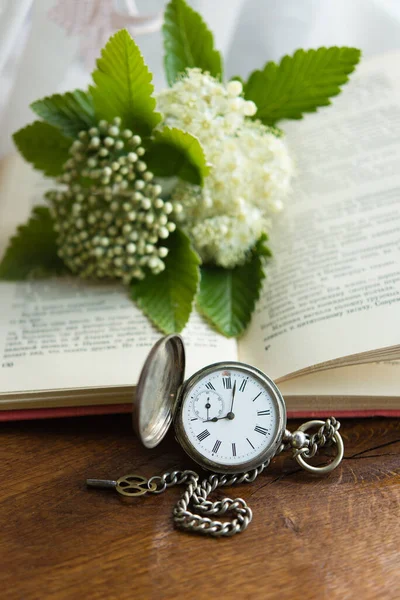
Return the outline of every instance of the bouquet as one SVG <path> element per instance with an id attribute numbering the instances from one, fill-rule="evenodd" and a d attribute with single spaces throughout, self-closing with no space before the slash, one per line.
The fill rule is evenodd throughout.
<path id="1" fill-rule="evenodd" d="M 297 119 L 331 102 L 359 61 L 360 53 L 356 48 L 336 47 L 297 51 L 277 64 L 270 62 L 243 81 L 238 77 L 224 81 L 222 58 L 214 46 L 213 36 L 200 16 L 182 0 L 171 0 L 166 8 L 163 27 L 165 73 L 169 87 L 154 98 L 152 77 L 135 42 L 124 29 L 112 36 L 100 54 L 89 90 L 56 94 L 34 102 L 31 107 L 39 119 L 13 134 L 15 143 L 23 157 L 53 181 L 46 195 L 47 206 L 36 206 L 28 222 L 18 228 L 0 264 L 0 279 L 9 280 L 70 275 L 88 279 L 121 281 L 126 287 L 127 293 L 160 330 L 167 333 L 182 331 L 194 306 L 225 336 L 239 336 L 248 325 L 262 286 L 270 250 L 266 244 L 275 213 L 281 210 L 290 191 L 294 167 L 279 125 L 283 119 Z"/>

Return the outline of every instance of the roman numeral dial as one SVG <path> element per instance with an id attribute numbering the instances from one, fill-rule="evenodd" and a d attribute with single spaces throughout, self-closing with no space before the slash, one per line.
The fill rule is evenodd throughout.
<path id="1" fill-rule="evenodd" d="M 248 378 L 245 379 L 244 378 L 240 384 L 239 389 L 240 392 L 244 392 L 246 388 L 248 380 Z"/>
<path id="2" fill-rule="evenodd" d="M 206 429 L 197 435 L 197 439 L 201 442 L 206 439 L 206 438 L 210 436 L 210 432 Z"/>
<path id="3" fill-rule="evenodd" d="M 232 389 L 232 380 L 230 376 L 228 377 L 223 377 L 223 387 L 226 389 Z"/>
<path id="4" fill-rule="evenodd" d="M 263 435 L 267 435 L 268 431 L 268 430 L 262 427 L 257 425 L 254 429 L 254 431 L 258 433 Z"/>
<path id="5" fill-rule="evenodd" d="M 268 457 L 267 450 L 276 442 L 277 420 L 277 404 L 274 398 L 273 388 L 253 371 L 245 366 L 230 363 L 228 368 L 215 364 L 215 371 L 211 367 L 204 370 L 204 376 L 195 376 L 193 384 L 188 383 L 181 406 L 183 427 L 189 444 L 184 447 L 198 463 L 205 459 L 205 467 L 211 469 L 212 463 L 223 472 L 224 466 L 238 467 L 251 463 L 257 465 L 258 458 Z M 193 455 L 188 449 L 193 448 Z"/>
<path id="6" fill-rule="evenodd" d="M 220 447 L 222 442 L 219 440 L 217 440 L 214 445 L 212 449 L 213 454 L 214 453 L 218 453 L 218 451 Z"/>

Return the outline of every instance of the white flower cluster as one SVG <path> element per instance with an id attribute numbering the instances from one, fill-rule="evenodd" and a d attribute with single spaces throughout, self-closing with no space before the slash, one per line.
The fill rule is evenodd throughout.
<path id="1" fill-rule="evenodd" d="M 188 69 L 186 74 L 169 89 L 162 92 L 158 97 L 158 107 L 164 116 L 164 125 L 181 128 L 198 137 L 203 147 L 208 161 L 211 165 L 211 172 L 206 178 L 203 188 L 184 182 L 178 184 L 173 192 L 172 201 L 183 207 L 175 218 L 188 234 L 204 262 L 211 262 L 228 268 L 245 262 L 249 250 L 263 233 L 269 231 L 271 214 L 280 210 L 289 191 L 293 168 L 292 162 L 285 144 L 274 129 L 264 126 L 260 121 L 250 119 L 256 112 L 255 104 L 242 98 L 242 84 L 238 81 L 232 81 L 225 85 L 197 69 Z"/>
<path id="2" fill-rule="evenodd" d="M 70 149 L 71 158 L 64 164 L 64 172 L 57 181 L 67 187 L 48 192 L 47 197 L 50 203 L 58 237 L 59 254 L 71 271 L 85 278 L 120 278 L 127 284 L 133 279 L 143 279 L 147 269 L 157 274 L 166 268 L 163 259 L 168 255 L 168 249 L 160 244 L 176 227 L 171 218 L 174 208 L 173 204 L 160 198 L 161 186 L 153 183 L 153 173 L 149 171 L 143 159 L 145 154 L 141 138 L 128 129 L 120 131 L 120 119 L 116 118 L 111 125 L 104 120 L 88 131 L 81 131 Z"/>

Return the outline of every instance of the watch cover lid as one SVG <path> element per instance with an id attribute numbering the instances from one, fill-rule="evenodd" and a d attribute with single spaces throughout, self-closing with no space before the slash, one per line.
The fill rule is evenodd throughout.
<path id="1" fill-rule="evenodd" d="M 133 403 L 133 427 L 146 448 L 153 448 L 161 442 L 167 432 L 172 421 L 174 406 L 177 399 L 179 390 L 184 380 L 185 366 L 185 352 L 183 340 L 179 335 L 173 334 L 161 338 L 152 348 L 143 366 L 135 392 Z"/>

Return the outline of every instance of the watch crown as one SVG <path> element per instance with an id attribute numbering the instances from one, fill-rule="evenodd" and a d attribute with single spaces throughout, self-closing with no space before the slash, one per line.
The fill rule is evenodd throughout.
<path id="1" fill-rule="evenodd" d="M 298 430 L 293 433 L 290 440 L 290 443 L 293 448 L 298 449 L 305 447 L 308 445 L 308 436 L 302 431 Z"/>

